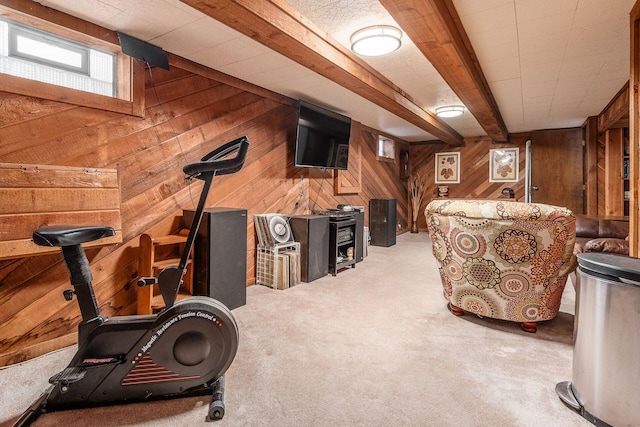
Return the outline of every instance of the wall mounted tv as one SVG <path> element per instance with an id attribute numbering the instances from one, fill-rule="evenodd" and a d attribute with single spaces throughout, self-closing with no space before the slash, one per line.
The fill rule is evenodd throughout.
<path id="1" fill-rule="evenodd" d="M 343 115 L 309 103 L 304 101 L 300 101 L 299 114 L 295 152 L 295 167 L 309 167 L 346 170 L 348 165 L 349 143 L 351 124 L 351 119 Z"/>

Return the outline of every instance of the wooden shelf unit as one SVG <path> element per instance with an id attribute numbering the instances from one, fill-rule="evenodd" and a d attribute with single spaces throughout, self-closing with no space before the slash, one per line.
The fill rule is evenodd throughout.
<path id="1" fill-rule="evenodd" d="M 163 269 L 169 266 L 178 264 L 187 239 L 186 229 L 183 233 L 154 237 L 146 233 L 141 235 L 140 240 L 140 277 L 157 277 Z M 160 311 L 164 306 L 164 301 L 161 295 L 157 284 L 138 288 L 137 299 L 137 314 L 151 314 Z M 187 265 L 187 271 L 183 279 L 178 295 L 177 300 L 193 295 L 193 261 L 192 253 Z"/>

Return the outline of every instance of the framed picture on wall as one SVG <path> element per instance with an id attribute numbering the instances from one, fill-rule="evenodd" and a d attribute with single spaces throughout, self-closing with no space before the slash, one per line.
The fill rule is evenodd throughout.
<path id="1" fill-rule="evenodd" d="M 445 153 L 435 153 L 435 184 L 460 183 L 460 152 L 447 152 Z"/>
<path id="2" fill-rule="evenodd" d="M 489 174 L 489 182 L 517 182 L 519 179 L 519 148 L 503 148 L 499 149 L 490 149 Z"/>

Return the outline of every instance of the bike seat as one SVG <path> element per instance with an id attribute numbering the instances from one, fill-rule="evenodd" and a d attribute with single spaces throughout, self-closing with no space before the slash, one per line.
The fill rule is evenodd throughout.
<path id="1" fill-rule="evenodd" d="M 33 240 L 37 245 L 44 246 L 56 246 L 60 247 L 69 246 L 73 246 L 107 237 L 115 236 L 115 231 L 112 227 L 106 226 L 82 226 L 60 225 L 54 225 L 52 226 L 44 226 L 37 229 L 33 234 Z"/>

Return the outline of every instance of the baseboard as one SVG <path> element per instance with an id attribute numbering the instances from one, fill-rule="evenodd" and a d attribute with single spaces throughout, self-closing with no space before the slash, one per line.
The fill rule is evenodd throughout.
<path id="1" fill-rule="evenodd" d="M 4 367 L 24 362 L 53 351 L 77 344 L 78 334 L 75 332 L 70 334 L 40 343 L 35 344 L 21 349 L 0 354 L 0 367 Z"/>

